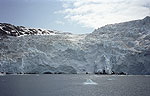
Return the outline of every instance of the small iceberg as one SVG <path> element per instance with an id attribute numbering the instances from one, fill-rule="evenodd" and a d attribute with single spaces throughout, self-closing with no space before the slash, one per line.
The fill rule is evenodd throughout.
<path id="1" fill-rule="evenodd" d="M 106 80 L 112 81 L 110 80 L 116 80 L 114 78 L 110 78 Z"/>
<path id="2" fill-rule="evenodd" d="M 5 73 L 1 73 L 0 71 L 0 76 L 3 76 L 7 74 Z"/>
<path id="3" fill-rule="evenodd" d="M 86 82 L 82 83 L 85 85 L 96 85 L 98 84 L 90 79 L 87 79 Z"/>
<path id="4" fill-rule="evenodd" d="M 41 76 L 38 74 L 36 74 L 36 76 Z"/>

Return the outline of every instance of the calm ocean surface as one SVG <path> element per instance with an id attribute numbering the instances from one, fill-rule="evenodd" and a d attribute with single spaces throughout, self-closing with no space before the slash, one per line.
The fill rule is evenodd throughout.
<path id="1" fill-rule="evenodd" d="M 0 96 L 150 96 L 150 76 L 143 75 L 143 76 L 136 75 L 136 76 L 126 76 L 100 75 L 64 75 L 60 74 L 62 75 L 10 75 L 0 76 Z"/>

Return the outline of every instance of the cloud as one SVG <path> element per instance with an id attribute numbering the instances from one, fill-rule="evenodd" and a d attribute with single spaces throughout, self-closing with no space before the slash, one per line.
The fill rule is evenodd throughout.
<path id="1" fill-rule="evenodd" d="M 55 21 L 56 24 L 62 25 L 66 24 L 62 21 Z"/>
<path id="2" fill-rule="evenodd" d="M 146 17 L 144 16 L 150 15 L 150 0 L 61 0 L 62 3 L 63 1 L 64 10 L 59 10 L 58 13 L 60 14 L 64 14 L 66 19 L 70 21 L 74 21 L 82 25 L 83 27 L 96 28 L 103 26 L 107 24 L 111 24 L 116 23 L 128 21 L 136 19 L 140 19 Z M 66 4 L 70 4 L 69 6 Z"/>
<path id="3" fill-rule="evenodd" d="M 63 8 L 68 8 L 69 6 L 69 4 L 63 4 L 63 6 L 62 4 Z"/>

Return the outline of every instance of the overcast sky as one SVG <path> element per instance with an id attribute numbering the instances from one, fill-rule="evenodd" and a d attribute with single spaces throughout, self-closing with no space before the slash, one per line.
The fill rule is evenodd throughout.
<path id="1" fill-rule="evenodd" d="M 63 31 L 68 32 L 77 33 L 89 33 L 91 32 L 96 28 L 103 26 L 107 24 L 110 24 L 122 22 L 138 19 L 142 19 L 146 16 L 150 15 L 150 0 L 0 0 L 0 22 L 4 22 L 9 23 L 16 25 L 22 25 L 28 27 L 35 28 L 50 29 Z"/>

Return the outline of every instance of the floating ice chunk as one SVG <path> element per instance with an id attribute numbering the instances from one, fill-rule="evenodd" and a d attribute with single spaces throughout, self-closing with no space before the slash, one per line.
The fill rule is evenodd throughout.
<path id="1" fill-rule="evenodd" d="M 9 74 L 12 75 L 17 75 L 17 73 L 12 73 L 14 74 Z"/>
<path id="2" fill-rule="evenodd" d="M 0 73 L 0 77 L 1 76 L 7 75 L 4 73 Z"/>
<path id="3" fill-rule="evenodd" d="M 150 75 L 143 75 L 146 77 L 150 77 Z"/>
<path id="4" fill-rule="evenodd" d="M 40 76 L 38 73 L 36 76 Z"/>
<path id="5" fill-rule="evenodd" d="M 108 78 L 110 79 L 106 79 L 111 81 L 112 80 L 116 80 L 114 78 Z"/>
<path id="6" fill-rule="evenodd" d="M 96 85 L 98 84 L 90 79 L 87 79 L 86 82 L 82 83 L 85 85 Z"/>

